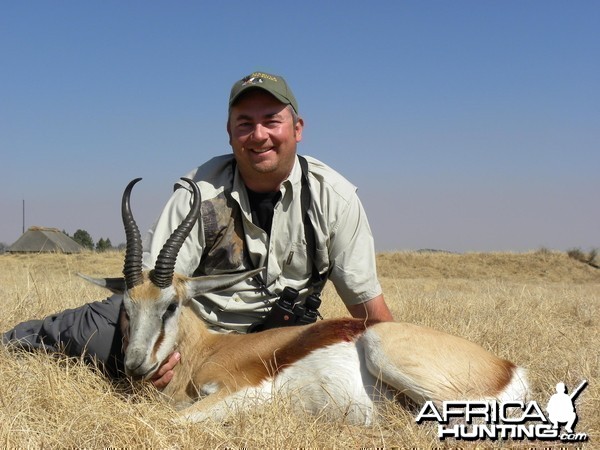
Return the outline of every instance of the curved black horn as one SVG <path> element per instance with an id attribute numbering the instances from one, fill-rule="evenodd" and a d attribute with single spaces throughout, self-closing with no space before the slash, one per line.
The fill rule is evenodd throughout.
<path id="1" fill-rule="evenodd" d="M 190 211 L 180 225 L 173 232 L 162 248 L 157 258 L 154 270 L 151 274 L 151 281 L 158 287 L 165 288 L 171 285 L 177 256 L 185 240 L 188 236 L 200 215 L 201 209 L 201 197 L 199 188 L 195 182 L 187 178 L 180 178 L 189 184 L 193 193 L 193 201 Z"/>
<path id="2" fill-rule="evenodd" d="M 142 179 L 137 177 L 129 183 L 126 188 L 123 195 L 121 213 L 126 235 L 126 247 L 125 260 L 123 272 L 127 289 L 131 289 L 142 282 L 142 245 L 141 236 L 137 225 L 133 217 L 130 206 L 130 197 L 131 191 L 134 185 Z"/>

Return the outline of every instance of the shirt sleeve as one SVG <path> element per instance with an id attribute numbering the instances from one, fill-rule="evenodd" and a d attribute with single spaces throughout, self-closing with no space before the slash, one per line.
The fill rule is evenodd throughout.
<path id="1" fill-rule="evenodd" d="M 376 262 L 374 246 L 374 241 L 367 217 L 358 196 L 354 194 L 349 200 L 344 210 L 340 214 L 330 240 L 330 258 L 332 270 L 330 277 L 338 293 L 346 305 L 351 305 L 363 303 L 381 294 L 382 290 L 377 277 Z"/>
<path id="2" fill-rule="evenodd" d="M 179 187 L 171 196 L 155 224 L 148 232 L 144 240 L 143 269 L 152 269 L 163 246 L 172 233 L 180 224 L 191 209 L 192 194 L 187 188 Z M 178 254 L 175 267 L 175 272 L 186 276 L 192 275 L 200 263 L 203 248 L 204 238 L 199 220 L 192 229 L 189 236 L 184 242 Z"/>

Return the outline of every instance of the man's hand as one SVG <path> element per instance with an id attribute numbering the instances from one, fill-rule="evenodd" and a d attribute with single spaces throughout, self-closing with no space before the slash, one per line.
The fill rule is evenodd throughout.
<path id="1" fill-rule="evenodd" d="M 154 376 L 151 381 L 156 388 L 160 390 L 164 389 L 172 379 L 174 374 L 173 368 L 180 362 L 181 356 L 179 352 L 173 352 L 169 357 L 160 367 Z"/>

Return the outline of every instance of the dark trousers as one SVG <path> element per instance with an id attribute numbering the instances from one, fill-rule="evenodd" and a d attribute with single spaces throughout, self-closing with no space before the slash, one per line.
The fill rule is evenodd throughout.
<path id="1" fill-rule="evenodd" d="M 14 348 L 22 348 L 28 350 L 43 349 L 49 352 L 60 352 L 73 357 L 84 357 L 86 361 L 95 361 L 109 376 L 117 378 L 123 375 L 122 333 L 118 324 L 122 300 L 122 295 L 113 295 L 105 300 L 86 304 L 80 307 L 63 311 L 40 320 L 33 320 L 21 323 L 2 335 L 2 344 Z"/>

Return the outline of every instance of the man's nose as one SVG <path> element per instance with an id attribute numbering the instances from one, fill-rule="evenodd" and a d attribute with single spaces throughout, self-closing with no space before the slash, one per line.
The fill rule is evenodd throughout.
<path id="1" fill-rule="evenodd" d="M 259 141 L 263 141 L 267 139 L 268 135 L 267 128 L 263 126 L 260 124 L 256 124 L 252 133 L 252 138 L 255 140 Z"/>

